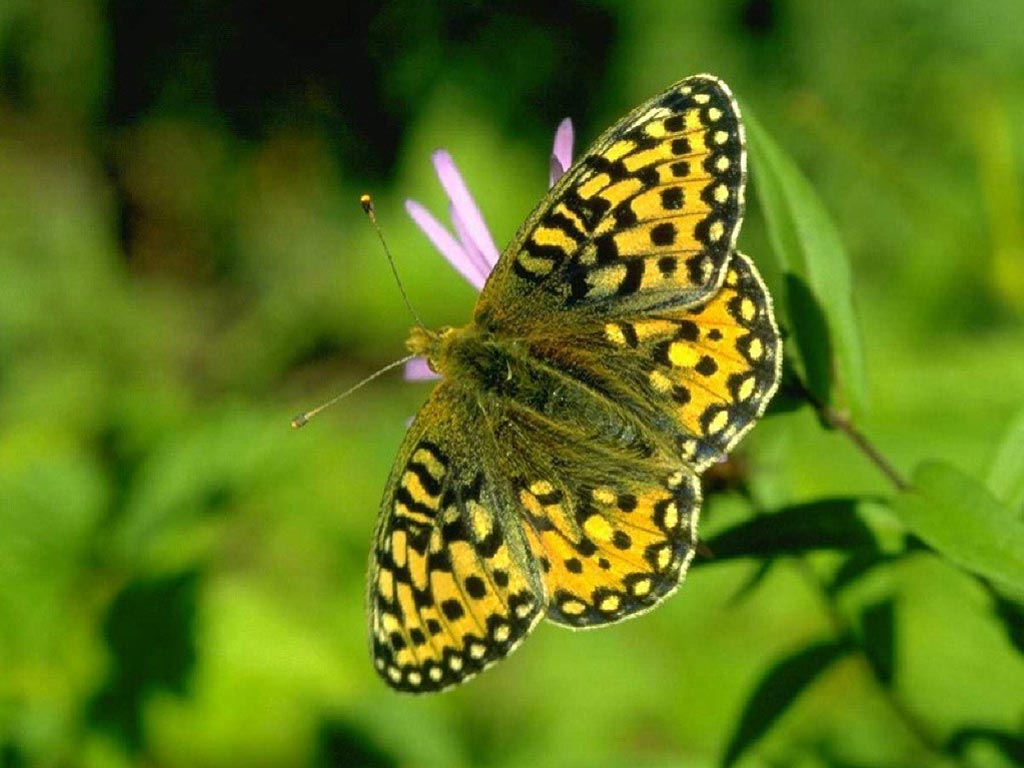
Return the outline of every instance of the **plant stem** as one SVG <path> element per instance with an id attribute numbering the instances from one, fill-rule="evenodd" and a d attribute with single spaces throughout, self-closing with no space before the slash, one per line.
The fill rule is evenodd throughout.
<path id="1" fill-rule="evenodd" d="M 795 386 L 800 396 L 813 406 L 823 421 L 833 428 L 841 432 L 876 466 L 899 491 L 907 491 L 911 486 L 894 466 L 865 435 L 856 428 L 849 419 L 848 415 L 837 410 L 828 404 L 821 401 L 806 388 L 802 381 L 796 380 Z"/>
<path id="2" fill-rule="evenodd" d="M 832 426 L 846 435 L 879 469 L 893 484 L 899 492 L 909 490 L 910 485 L 895 468 L 881 453 L 873 443 L 849 421 L 848 417 L 825 404 L 816 406 L 824 419 Z"/>

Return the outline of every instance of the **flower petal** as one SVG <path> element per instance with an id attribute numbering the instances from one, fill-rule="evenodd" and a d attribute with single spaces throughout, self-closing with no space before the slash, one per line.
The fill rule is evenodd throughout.
<path id="1" fill-rule="evenodd" d="M 485 281 L 493 267 L 479 249 L 470 234 L 466 223 L 453 203 L 449 205 L 449 216 L 458 239 L 467 255 Z"/>
<path id="2" fill-rule="evenodd" d="M 568 169 L 572 162 L 574 134 L 571 118 L 563 119 L 556 130 L 550 162 L 550 169 L 549 178 L 552 187 Z"/>
<path id="3" fill-rule="evenodd" d="M 422 357 L 415 357 L 407 362 L 404 367 L 404 378 L 409 381 L 418 381 L 433 380 L 442 378 L 441 376 L 430 369 L 426 359 Z"/>
<path id="4" fill-rule="evenodd" d="M 436 150 L 433 155 L 433 161 L 438 177 L 452 204 L 458 213 L 474 243 L 492 267 L 497 263 L 499 253 L 480 211 L 469 191 L 450 154 L 444 150 Z"/>
<path id="5" fill-rule="evenodd" d="M 480 271 L 473 259 L 467 254 L 463 247 L 447 230 L 443 225 L 418 202 L 408 199 L 405 203 L 406 210 L 420 228 L 435 246 L 449 262 L 476 290 L 482 289 L 487 275 L 481 276 Z"/>

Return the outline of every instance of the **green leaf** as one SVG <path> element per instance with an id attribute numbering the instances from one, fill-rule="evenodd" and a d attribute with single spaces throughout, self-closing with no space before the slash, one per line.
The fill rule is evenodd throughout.
<path id="1" fill-rule="evenodd" d="M 982 484 L 953 467 L 942 462 L 930 461 L 920 465 L 914 473 L 912 488 L 891 499 L 891 505 L 910 530 L 935 550 L 962 568 L 1011 589 L 1017 594 L 1024 594 L 1024 524 L 1017 515 L 998 502 Z"/>
<path id="2" fill-rule="evenodd" d="M 15 444 L 8 432 L 6 450 L 0 460 L 0 680 L 14 680 L 20 663 L 59 653 L 57 649 L 77 647 L 75 637 L 88 634 L 82 623 L 90 620 L 91 612 L 78 604 L 87 575 L 93 573 L 97 532 L 110 497 L 101 466 L 85 457 L 64 456 L 50 446 L 53 456 L 36 456 L 37 447 L 15 452 L 9 451 Z M 27 441 L 35 439 L 27 429 L 21 433 Z M 4 697 L 4 686 L 0 682 L 0 702 Z"/>
<path id="3" fill-rule="evenodd" d="M 786 554 L 790 555 L 825 549 L 860 550 L 874 551 L 876 547 L 874 535 L 857 513 L 857 506 L 863 499 L 842 497 L 826 499 L 785 507 L 776 512 L 755 517 L 723 531 L 704 542 L 713 555 L 712 559 L 699 561 L 704 564 L 744 557 L 773 557 Z"/>
<path id="4" fill-rule="evenodd" d="M 791 335 L 786 352 L 798 359 L 795 366 L 811 392 L 823 402 L 833 405 L 845 405 L 855 412 L 863 411 L 866 398 L 866 387 L 862 343 L 853 305 L 852 274 L 845 250 L 836 227 L 824 206 L 798 167 L 769 136 L 745 106 L 744 113 L 755 188 L 765 216 L 769 237 L 781 274 L 773 287 Z"/>
<path id="5" fill-rule="evenodd" d="M 777 561 L 775 558 L 770 557 L 761 561 L 753 572 L 728 600 L 728 604 L 731 606 L 737 605 L 751 595 L 764 581 L 772 570 Z"/>
<path id="6" fill-rule="evenodd" d="M 1004 595 L 988 581 L 980 580 L 991 598 L 993 612 L 1005 631 L 1007 638 L 1020 653 L 1024 654 L 1024 603 Z"/>
<path id="7" fill-rule="evenodd" d="M 781 659 L 771 666 L 759 682 L 744 707 L 739 723 L 728 744 L 721 765 L 725 768 L 734 765 L 739 758 L 770 729 L 781 716 L 811 684 L 853 648 L 848 640 L 828 640 L 815 643 Z"/>
<path id="8" fill-rule="evenodd" d="M 833 383 L 835 370 L 834 357 L 834 347 L 827 317 L 824 309 L 805 280 L 799 276 L 788 272 L 784 274 L 783 291 L 787 306 L 787 314 L 791 323 L 791 336 L 799 352 L 793 367 L 799 369 L 802 362 L 802 375 L 797 374 L 809 391 L 816 395 L 820 401 L 830 403 L 835 394 Z"/>
<path id="9" fill-rule="evenodd" d="M 786 413 L 791 413 L 810 405 L 805 393 L 805 386 L 802 382 L 800 377 L 794 369 L 789 357 L 785 357 L 783 361 L 782 379 L 779 387 L 766 410 L 765 417 Z"/>
<path id="10" fill-rule="evenodd" d="M 989 472 L 986 483 L 991 492 L 1017 514 L 1018 518 L 1024 513 L 1024 409 L 1021 409 L 1016 415 L 999 446 Z"/>
<path id="11" fill-rule="evenodd" d="M 861 628 L 862 642 L 869 662 L 876 678 L 886 686 L 891 684 L 895 669 L 895 604 L 893 599 L 889 598 L 868 606 L 861 612 Z"/>
<path id="12" fill-rule="evenodd" d="M 836 596 L 843 590 L 879 567 L 895 562 L 903 557 L 903 553 L 892 554 L 868 550 L 860 550 L 852 553 L 835 572 L 827 586 L 826 590 L 830 596 Z"/>

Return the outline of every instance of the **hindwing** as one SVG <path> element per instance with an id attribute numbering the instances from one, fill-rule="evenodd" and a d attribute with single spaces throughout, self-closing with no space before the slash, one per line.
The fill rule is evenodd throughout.
<path id="1" fill-rule="evenodd" d="M 468 679 L 514 650 L 543 616 L 544 595 L 519 525 L 511 521 L 506 479 L 470 443 L 476 418 L 458 389 L 445 383 L 438 386 L 411 426 L 384 494 L 369 570 L 368 603 L 371 646 L 376 670 L 393 688 L 413 692 L 440 691 Z"/>

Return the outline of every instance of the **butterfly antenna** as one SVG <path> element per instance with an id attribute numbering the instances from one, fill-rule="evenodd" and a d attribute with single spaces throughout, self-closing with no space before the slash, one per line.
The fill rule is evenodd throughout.
<path id="1" fill-rule="evenodd" d="M 392 256 L 376 217 L 375 209 L 371 195 L 363 194 L 360 199 L 361 205 L 376 233 L 385 253 L 392 272 L 406 306 L 418 326 L 424 329 L 424 324 L 412 305 L 400 278 Z"/>
<path id="2" fill-rule="evenodd" d="M 415 357 L 414 353 L 387 365 L 368 376 L 340 394 L 319 406 L 296 416 L 291 421 L 291 426 L 297 429 L 308 423 L 313 417 L 351 394 L 360 388 L 387 372 L 406 363 Z"/>

